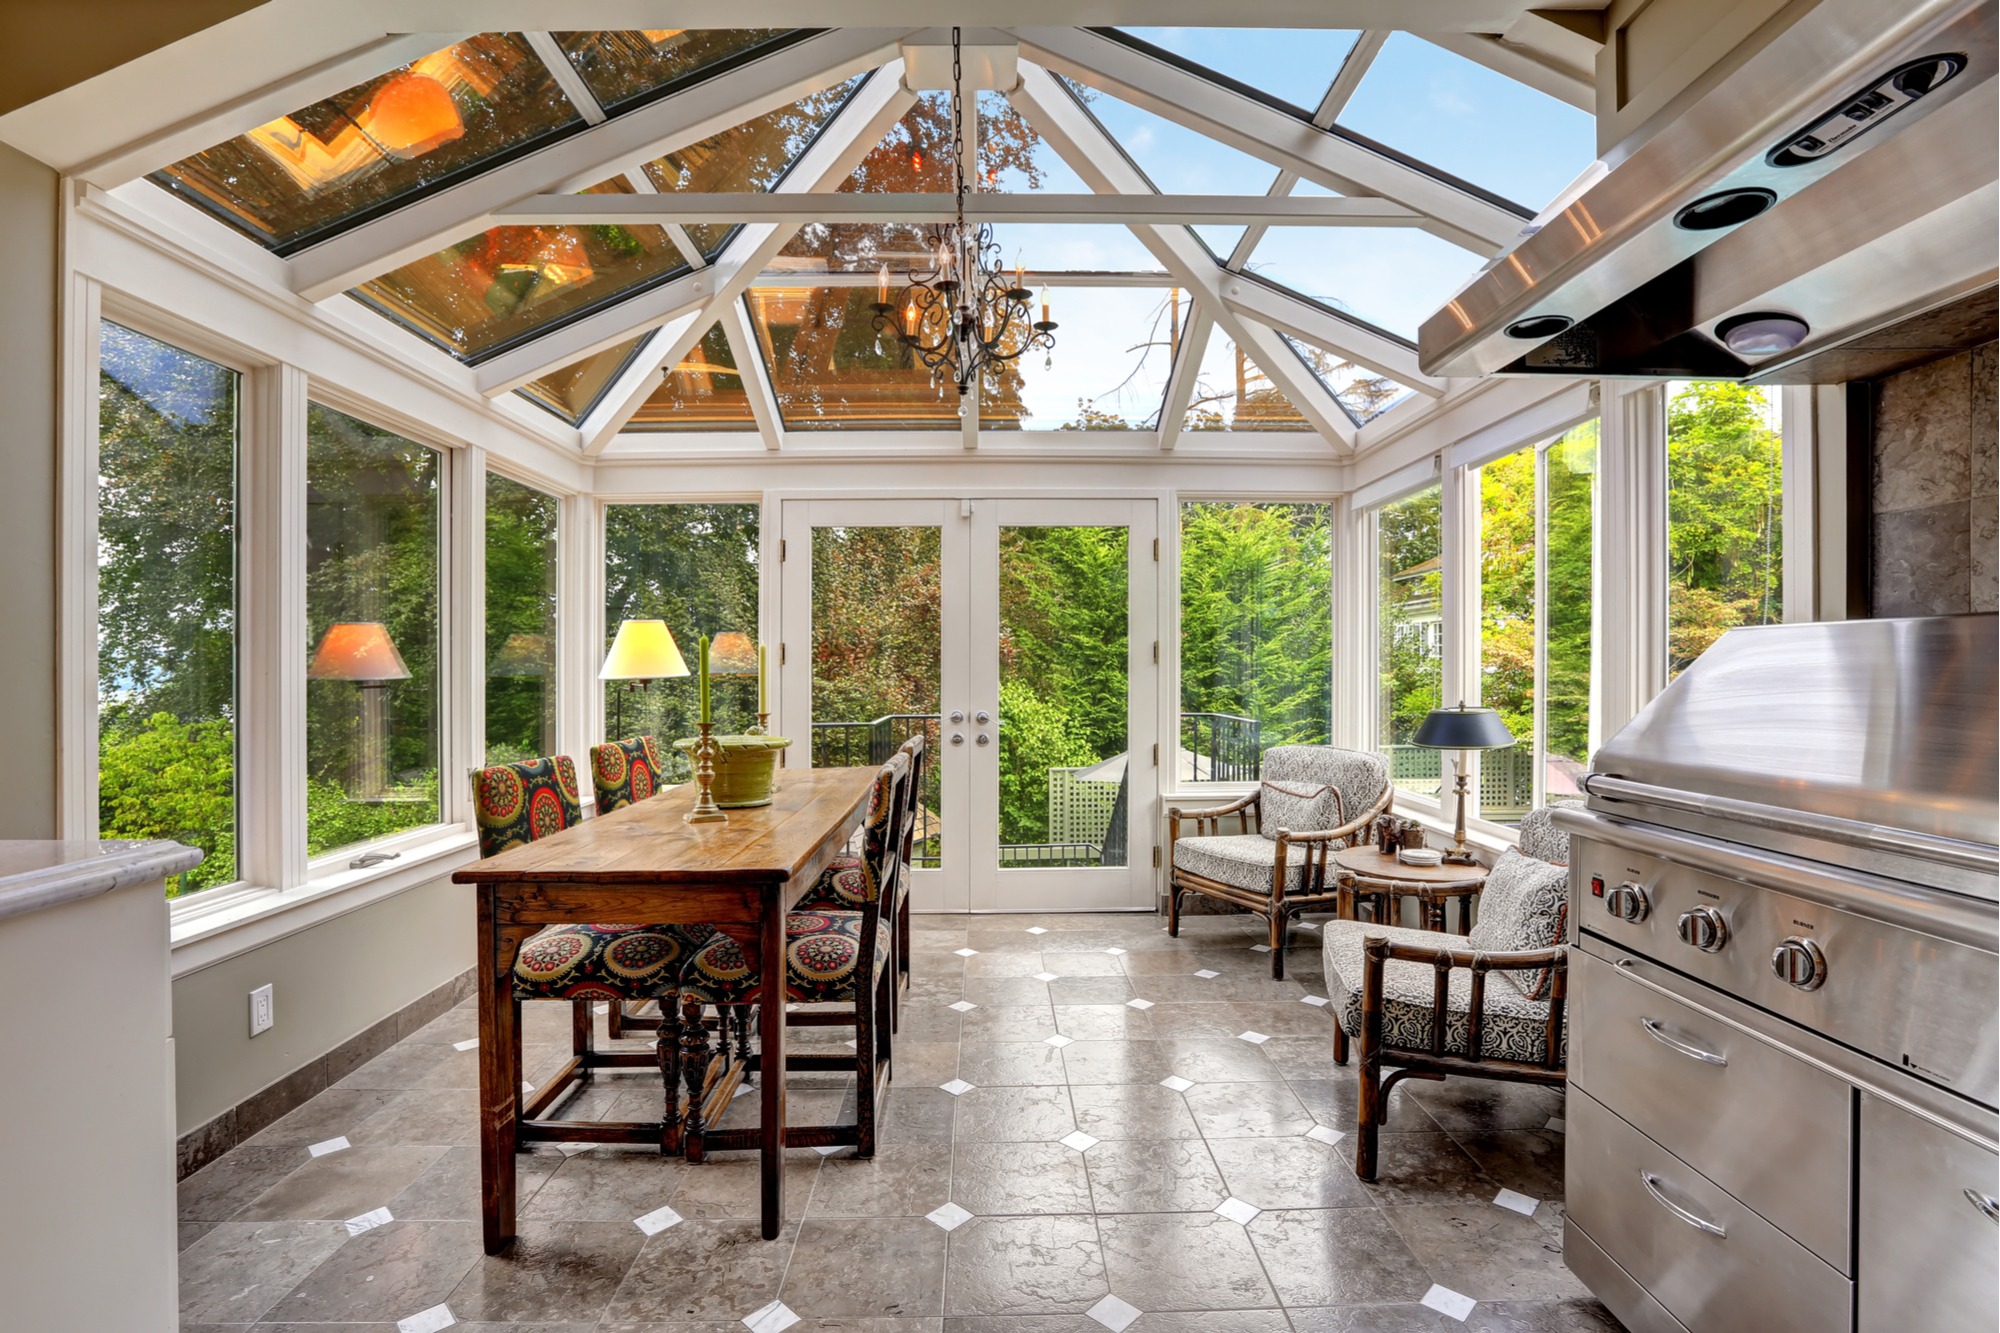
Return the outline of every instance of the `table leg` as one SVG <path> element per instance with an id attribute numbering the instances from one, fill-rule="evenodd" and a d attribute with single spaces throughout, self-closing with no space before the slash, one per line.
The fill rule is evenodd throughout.
<path id="1" fill-rule="evenodd" d="M 776 1239 L 783 1227 L 786 1106 L 785 998 L 786 990 L 786 907 L 781 897 L 768 892 L 760 925 L 758 974 L 763 980 L 763 992 L 759 1006 L 761 1133 L 761 1208 L 763 1238 Z"/>
<path id="2" fill-rule="evenodd" d="M 514 1238 L 516 1226 L 516 1154 L 522 1071 L 518 1054 L 518 1010 L 511 991 L 514 957 L 533 928 L 500 924 L 497 914 L 497 890 L 482 884 L 478 891 L 478 946 L 480 1089 L 480 1128 L 483 1238 L 486 1253 L 498 1253 Z"/>

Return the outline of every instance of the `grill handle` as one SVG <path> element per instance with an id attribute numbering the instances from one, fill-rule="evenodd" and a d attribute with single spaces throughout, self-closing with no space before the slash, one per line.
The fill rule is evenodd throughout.
<path id="1" fill-rule="evenodd" d="M 1661 1044 L 1696 1061 L 1717 1067 L 1727 1067 L 1727 1058 L 1714 1052 L 1708 1051 L 1677 1038 L 1667 1031 L 1664 1025 L 1649 1017 L 1642 1017 L 1640 1021 L 1646 1032 Z"/>
<path id="2" fill-rule="evenodd" d="M 1727 1229 L 1704 1219 L 1674 1203 L 1659 1188 L 1659 1177 L 1642 1170 L 1639 1174 L 1640 1180 L 1653 1199 L 1673 1215 L 1693 1228 L 1720 1239 L 1727 1239 Z"/>
<path id="3" fill-rule="evenodd" d="M 1971 1187 L 1966 1187 L 1963 1192 L 1965 1197 L 1990 1221 L 2000 1224 L 2000 1200 L 1988 1195 L 1983 1194 Z"/>

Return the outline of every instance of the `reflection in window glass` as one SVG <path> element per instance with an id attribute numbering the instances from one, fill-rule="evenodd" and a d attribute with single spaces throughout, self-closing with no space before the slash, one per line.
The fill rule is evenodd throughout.
<path id="1" fill-rule="evenodd" d="M 314 856 L 438 821 L 440 816 L 437 652 L 440 618 L 440 456 L 429 448 L 315 403 L 309 405 L 307 427 L 307 612 L 309 664 L 307 690 L 307 851 Z"/>
<path id="2" fill-rule="evenodd" d="M 949 194 L 955 189 L 952 162 L 952 117 L 948 93 L 924 92 L 839 187 L 842 193 L 918 193 Z M 938 230 L 930 225 L 905 223 L 845 224 L 809 222 L 785 245 L 775 266 L 795 271 L 874 272 L 886 264 L 893 278 L 907 270 L 929 268 L 938 243 Z"/>
<path id="3" fill-rule="evenodd" d="M 1244 265 L 1246 272 L 1413 342 L 1421 323 L 1452 297 L 1478 269 L 1480 257 L 1416 228 L 1332 228 L 1280 226 L 1270 228 Z"/>
<path id="4" fill-rule="evenodd" d="M 1488 820 L 1513 825 L 1533 806 L 1540 604 L 1537 585 L 1538 450 L 1531 445 L 1478 468 L 1480 495 L 1481 610 L 1479 702 L 1496 710 L 1517 742 L 1512 746 L 1479 754 L 1478 812 Z"/>
<path id="5" fill-rule="evenodd" d="M 1183 424 L 1185 430 L 1298 431 L 1311 429 L 1294 404 L 1220 326 L 1213 327 L 1198 370 L 1196 383 Z"/>
<path id="6" fill-rule="evenodd" d="M 1782 450 L 1778 397 L 1762 387 L 1732 381 L 1694 381 L 1669 384 L 1667 455 L 1669 572 L 1669 675 L 1677 675 L 1725 631 L 1736 626 L 1775 623 L 1782 620 Z"/>
<path id="7" fill-rule="evenodd" d="M 877 290 L 873 285 L 842 287 L 761 287 L 748 292 L 748 309 L 785 426 L 790 429 L 811 430 L 845 427 L 873 429 L 956 429 L 960 426 L 958 395 L 951 381 L 939 383 L 890 331 L 876 331 L 873 326 Z"/>
<path id="8" fill-rule="evenodd" d="M 708 430 L 754 430 L 756 426 L 746 389 L 730 344 L 719 323 L 713 326 L 657 387 L 628 422 L 626 429 L 637 431 Z"/>
<path id="9" fill-rule="evenodd" d="M 474 363 L 515 343 L 555 327 L 594 308 L 689 271 L 690 264 L 659 225 L 608 225 L 499 226 L 363 283 L 349 294 L 462 360 Z"/>
<path id="10" fill-rule="evenodd" d="M 1173 54 L 1284 101 L 1308 115 L 1315 112 L 1359 34 L 1354 30 L 1196 27 L 1130 27 L 1123 31 Z"/>
<path id="11" fill-rule="evenodd" d="M 1280 333 L 1279 335 L 1328 391 L 1357 426 L 1366 424 L 1408 397 L 1413 391 L 1406 386 L 1308 342 Z"/>
<path id="12" fill-rule="evenodd" d="M 715 68 L 786 36 L 788 29 L 672 30 L 668 29 L 555 33 L 556 40 L 600 105 L 608 110 L 621 110 L 631 103 L 681 87 L 693 74 L 720 72 Z"/>
<path id="13" fill-rule="evenodd" d="M 1182 502 L 1180 517 L 1180 700 L 1179 781 L 1254 781 L 1263 749 L 1282 744 L 1324 744 L 1330 741 L 1332 597 L 1329 506 L 1323 503 Z"/>
<path id="14" fill-rule="evenodd" d="M 488 765 L 553 754 L 556 748 L 557 671 L 557 546 L 559 503 L 555 497 L 501 476 L 489 473 L 486 486 L 486 619 L 485 752 Z"/>
<path id="15" fill-rule="evenodd" d="M 662 619 L 693 672 L 698 636 L 740 631 L 754 642 L 758 631 L 760 509 L 754 504 L 611 505 L 605 508 L 605 639 L 599 656 L 608 651 L 620 624 L 627 619 Z M 641 682 L 603 681 L 606 734 L 613 738 L 654 735 L 671 781 L 686 781 L 690 773 L 684 753 L 673 749 L 673 741 L 696 735 L 699 712 L 695 677 L 690 676 Z M 755 723 L 755 676 L 716 677 L 711 702 L 717 734 L 739 734 Z"/>
<path id="16" fill-rule="evenodd" d="M 1549 202 L 1597 157 L 1593 115 L 1406 32 L 1393 32 L 1377 55 L 1337 123 L 1536 212 Z"/>
<path id="17" fill-rule="evenodd" d="M 520 34 L 485 32 L 155 172 L 152 179 L 281 254 L 290 253 L 393 205 L 411 193 L 451 181 L 584 122 Z"/>
<path id="18" fill-rule="evenodd" d="M 1438 751 L 1417 748 L 1411 742 L 1427 713 L 1440 706 L 1443 652 L 1441 605 L 1441 489 L 1433 486 L 1376 511 L 1379 568 L 1377 602 L 1378 628 L 1378 741 L 1390 760 L 1392 782 L 1403 791 L 1430 796 L 1439 792 L 1441 769 Z"/>
<path id="19" fill-rule="evenodd" d="M 580 359 L 523 385 L 517 392 L 572 425 L 579 424 L 597 404 L 608 386 L 624 368 L 643 339 L 634 338 Z"/>
<path id="20" fill-rule="evenodd" d="M 1543 701 L 1542 740 L 1543 797 L 1548 802 L 1579 799 L 1593 746 L 1594 622 L 1594 552 L 1599 424 L 1595 420 L 1574 428 L 1548 446 L 1544 455 L 1544 569 L 1543 620 L 1546 627 L 1540 694 Z"/>
<path id="21" fill-rule="evenodd" d="M 125 839 L 173 839 L 203 850 L 203 863 L 166 881 L 170 898 L 236 880 L 235 636 L 236 472 L 239 377 L 236 372 L 108 322 L 100 325 L 98 532 L 98 788 L 100 837 Z"/>
<path id="22" fill-rule="evenodd" d="M 1127 431 L 1156 429 L 1171 367 L 1191 307 L 1187 293 L 1167 288 L 1057 288 L 1036 290 L 1030 314 L 1040 319 L 1044 299 L 1048 304 L 1048 317 L 1058 324 L 1054 349 L 1029 353 L 991 369 L 982 386 L 981 425 L 988 429 Z"/>

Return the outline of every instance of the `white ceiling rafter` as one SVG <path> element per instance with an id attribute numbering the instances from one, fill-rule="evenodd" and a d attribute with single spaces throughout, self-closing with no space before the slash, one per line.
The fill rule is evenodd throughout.
<path id="1" fill-rule="evenodd" d="M 903 85 L 900 59 L 891 59 L 838 111 L 776 188 L 785 193 L 818 193 L 836 190 L 917 100 Z M 798 226 L 755 222 L 740 229 L 712 268 L 697 276 L 713 276 L 712 289 L 695 319 L 669 336 L 649 341 L 643 355 L 661 370 L 677 365 L 712 323 L 725 315 L 796 232 Z M 584 442 L 586 456 L 600 454 L 645 400 L 646 393 L 634 393 L 618 400 L 607 394 Z M 621 307 L 613 305 L 597 315 L 615 316 Z M 754 339 L 746 350 L 758 355 Z"/>
<path id="2" fill-rule="evenodd" d="M 382 217 L 346 231 L 287 260 L 294 292 L 310 300 L 323 300 L 411 260 L 421 258 L 495 225 L 494 210 L 538 193 L 577 191 L 681 147 L 693 144 L 894 59 L 904 29 L 840 29 L 820 33 L 753 60 L 735 70 L 579 132 L 457 184 L 425 194 Z"/>
<path id="3" fill-rule="evenodd" d="M 760 435 L 767 450 L 778 451 L 785 446 L 785 432 L 782 415 L 770 377 L 742 298 L 738 297 L 724 304 L 720 313 L 724 337 L 728 341 Z"/>
<path id="4" fill-rule="evenodd" d="M 578 423 L 580 448 L 588 455 L 594 447 L 599 449 L 622 428 L 624 417 L 614 417 L 618 406 L 628 402 L 642 404 L 664 379 L 663 345 L 692 328 L 701 328 L 702 307 L 687 310 L 646 334 L 624 366 L 600 394 L 597 401 Z"/>
<path id="5" fill-rule="evenodd" d="M 1596 91 L 1592 69 L 1572 66 L 1553 53 L 1526 44 L 1510 35 L 1469 32 L 1420 34 L 1427 41 L 1593 115 L 1596 109 Z"/>
<path id="6" fill-rule="evenodd" d="M 584 224 L 655 225 L 749 221 L 889 223 L 943 223 L 956 216 L 956 197 L 948 192 L 874 193 L 816 196 L 683 192 L 646 194 L 540 194 L 493 210 L 494 223 L 518 225 Z M 1267 226 L 1416 226 L 1424 219 L 1405 204 L 1371 197 L 1289 197 L 1262 195 L 1187 195 L 1115 196 L 1034 191 L 1021 193 L 976 192 L 967 196 L 966 217 L 996 223 L 1207 225 L 1256 224 Z"/>
<path id="7" fill-rule="evenodd" d="M 1331 126 L 1354 94 L 1389 35 L 1385 30 L 1373 29 L 1360 33 L 1312 116 L 1312 124 L 1323 129 Z M 1266 233 L 1267 227 L 1254 224 L 1247 226 L 1224 266 L 1239 272 Z M 1269 192 L 1274 197 L 1289 196 L 1299 179 L 1296 173 L 1281 169 Z"/>
<path id="8" fill-rule="evenodd" d="M 1379 196 L 1406 205 L 1423 216 L 1423 229 L 1489 258 L 1514 241 L 1530 218 L 1471 191 L 1347 138 L 1316 127 L 1257 100 L 1152 57 L 1107 36 L 1077 28 L 1026 28 L 1017 30 L 1023 44 L 1022 59 L 1090 85 L 1148 111 L 1347 196 Z"/>
<path id="9" fill-rule="evenodd" d="M 1191 299 L 1188 319 L 1182 330 L 1180 345 L 1171 370 L 1163 400 L 1158 431 L 1159 447 L 1163 452 L 1174 450 L 1182 432 L 1214 321 L 1203 302 Z"/>
<path id="10" fill-rule="evenodd" d="M 1222 290 L 1227 304 L 1240 314 L 1324 348 L 1432 398 L 1443 396 L 1450 381 L 1424 374 L 1418 366 L 1416 350 L 1399 339 L 1357 321 L 1349 320 L 1249 276 L 1230 275 Z"/>
<path id="11" fill-rule="evenodd" d="M 563 93 L 587 123 L 594 125 L 603 124 L 609 115 L 564 52 L 554 34 L 546 31 L 528 31 L 524 36 L 530 47 L 548 70 Z"/>
<path id="12" fill-rule="evenodd" d="M 1222 300 L 1221 283 L 1228 277 L 1192 233 L 1184 227 L 1132 226 L 1132 232 L 1168 269 L 1177 283 L 1201 300 L 1228 335 L 1255 358 L 1257 364 L 1331 446 L 1342 452 L 1352 451 L 1356 426 L 1335 398 L 1282 343 L 1273 330 L 1237 316 Z M 1007 96 L 1086 184 L 1104 193 L 1151 194 L 1148 180 L 1049 71 L 1023 59 L 1020 85 Z"/>

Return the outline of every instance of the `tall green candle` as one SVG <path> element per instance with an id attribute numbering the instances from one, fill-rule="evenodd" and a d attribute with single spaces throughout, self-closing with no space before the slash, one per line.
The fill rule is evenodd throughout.
<path id="1" fill-rule="evenodd" d="M 757 683 L 757 708 L 760 715 L 769 713 L 766 670 L 767 662 L 765 644 L 759 643 L 756 649 Z"/>
<path id="2" fill-rule="evenodd" d="M 712 724 L 710 664 L 710 637 L 702 634 L 698 640 L 698 685 L 699 719 L 702 724 Z"/>

